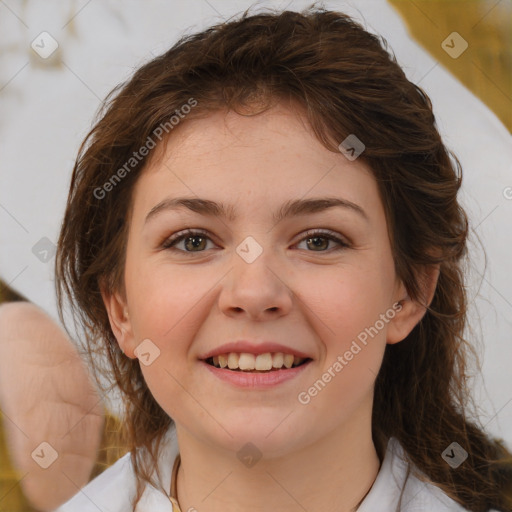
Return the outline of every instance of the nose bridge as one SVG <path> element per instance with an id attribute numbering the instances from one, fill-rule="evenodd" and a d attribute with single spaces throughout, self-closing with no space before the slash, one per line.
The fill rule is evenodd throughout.
<path id="1" fill-rule="evenodd" d="M 276 278 L 271 268 L 277 266 L 277 262 L 276 255 L 272 253 L 272 249 L 269 242 L 270 237 L 263 234 L 247 235 L 238 245 L 233 256 L 234 268 L 237 283 L 241 284 L 247 281 L 248 286 L 259 284 L 259 289 L 271 285 L 272 281 Z M 250 283 L 254 279 L 255 283 Z"/>
<path id="2" fill-rule="evenodd" d="M 255 235 L 259 238 L 260 242 L 253 236 L 249 234 L 236 248 L 236 253 L 246 264 L 250 265 L 260 258 L 260 264 L 262 259 L 266 261 L 268 258 L 268 250 L 269 244 L 263 241 L 263 235 Z M 261 259 L 261 257 L 265 251 L 267 253 L 265 257 Z M 266 249 L 264 252 L 264 248 L 262 244 L 265 244 Z"/>

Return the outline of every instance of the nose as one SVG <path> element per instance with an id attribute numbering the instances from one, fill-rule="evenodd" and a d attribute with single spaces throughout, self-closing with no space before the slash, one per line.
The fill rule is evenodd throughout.
<path id="1" fill-rule="evenodd" d="M 288 314 L 293 304 L 293 293 L 287 281 L 285 265 L 275 257 L 271 256 L 270 251 L 264 250 L 253 260 L 237 253 L 233 255 L 231 271 L 225 277 L 219 299 L 219 308 L 228 316 L 239 316 L 244 315 L 253 320 L 260 321 L 269 318 L 276 318 Z"/>

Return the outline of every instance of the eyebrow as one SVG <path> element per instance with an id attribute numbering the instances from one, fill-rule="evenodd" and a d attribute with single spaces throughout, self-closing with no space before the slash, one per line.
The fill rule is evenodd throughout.
<path id="1" fill-rule="evenodd" d="M 346 199 L 335 197 L 321 197 L 323 198 L 302 199 L 288 200 L 273 216 L 273 221 L 277 223 L 286 218 L 301 215 L 312 214 L 336 207 L 344 208 L 357 213 L 367 221 L 369 221 L 369 217 L 362 207 Z M 153 207 L 147 215 L 144 223 L 146 223 L 163 211 L 184 208 L 203 215 L 221 217 L 230 221 L 236 220 L 236 214 L 233 206 L 206 199 L 193 197 L 178 197 L 174 198 L 166 198 Z"/>

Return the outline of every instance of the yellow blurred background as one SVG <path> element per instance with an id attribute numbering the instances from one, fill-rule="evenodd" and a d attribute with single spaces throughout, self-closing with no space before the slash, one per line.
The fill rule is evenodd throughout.
<path id="1" fill-rule="evenodd" d="M 453 74 L 491 109 L 512 133 L 512 0 L 387 0 L 399 12 L 407 25 L 413 38 L 429 51 L 431 55 Z M 467 49 L 458 58 L 453 58 L 442 48 L 442 43 L 452 32 L 458 32 L 468 44 Z"/>

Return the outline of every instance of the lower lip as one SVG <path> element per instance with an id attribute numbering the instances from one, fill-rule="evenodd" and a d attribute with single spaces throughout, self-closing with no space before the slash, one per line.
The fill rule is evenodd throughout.
<path id="1" fill-rule="evenodd" d="M 207 363 L 201 360 L 200 362 L 214 375 L 220 379 L 233 385 L 242 388 L 246 388 L 263 389 L 275 386 L 292 379 L 304 371 L 312 361 L 311 360 L 301 365 L 294 368 L 275 370 L 264 373 L 252 373 L 240 371 L 234 371 L 224 368 L 218 368 Z"/>

